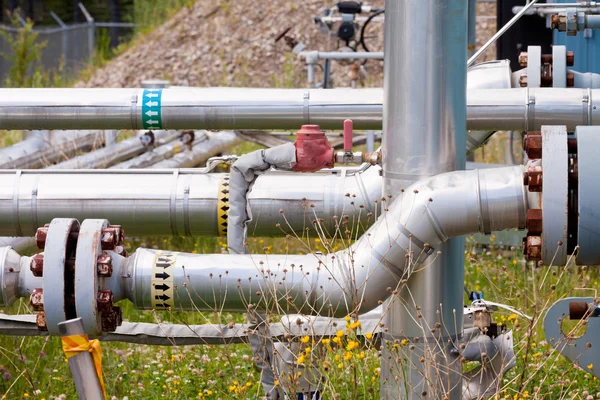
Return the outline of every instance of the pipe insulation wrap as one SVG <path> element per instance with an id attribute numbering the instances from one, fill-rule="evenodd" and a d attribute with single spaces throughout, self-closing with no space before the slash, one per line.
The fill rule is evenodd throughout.
<path id="1" fill-rule="evenodd" d="M 274 167 L 280 170 L 291 170 L 296 163 L 296 146 L 292 143 L 287 143 L 273 148 L 260 150 L 243 155 L 232 165 L 229 186 L 229 220 L 227 234 L 229 252 L 236 254 L 248 253 L 246 244 L 248 223 L 252 222 L 252 210 L 247 198 L 258 176 Z"/>
<path id="2" fill-rule="evenodd" d="M 38 228 L 54 218 L 71 217 L 81 220 L 92 218 L 106 219 L 125 228 L 128 235 L 141 236 L 179 235 L 184 236 L 215 236 L 222 234 L 218 212 L 223 196 L 219 189 L 220 185 L 229 175 L 218 173 L 204 174 L 192 169 L 169 169 L 165 170 L 62 170 L 58 171 L 36 170 L 0 170 L 0 221 L 0 236 L 33 236 Z M 281 236 L 283 231 L 275 226 L 278 222 L 288 230 L 286 219 L 294 231 L 301 232 L 317 217 L 323 218 L 323 227 L 330 232 L 335 231 L 333 216 L 352 215 L 358 216 L 361 224 L 369 225 L 367 212 L 377 215 L 376 202 L 381 196 L 381 180 L 378 167 L 370 167 L 363 171 L 357 172 L 343 168 L 335 171 L 311 173 L 269 172 L 257 179 L 248 198 L 253 218 L 247 229 L 255 236 Z M 282 208 L 285 213 L 285 220 L 280 212 Z M 303 203 L 314 207 L 303 207 Z"/>
<path id="3" fill-rule="evenodd" d="M 403 279 L 407 278 L 423 261 L 437 257 L 436 251 L 441 244 L 452 237 L 493 230 L 523 228 L 526 221 L 527 199 L 522 180 L 522 166 L 495 169 L 449 172 L 419 181 L 406 190 L 359 240 L 346 249 L 332 254 L 284 255 L 198 254 L 170 253 L 173 294 L 172 308 L 179 310 L 224 311 L 248 311 L 249 306 L 259 308 L 272 307 L 283 313 L 299 313 L 315 315 L 344 316 L 354 312 L 363 313 L 373 309 L 390 294 L 389 287 L 394 288 Z M 127 269 L 119 274 L 125 282 L 123 292 L 138 308 L 152 308 L 154 299 L 153 286 L 154 269 L 160 255 L 168 252 L 139 248 L 127 261 L 119 263 Z"/>

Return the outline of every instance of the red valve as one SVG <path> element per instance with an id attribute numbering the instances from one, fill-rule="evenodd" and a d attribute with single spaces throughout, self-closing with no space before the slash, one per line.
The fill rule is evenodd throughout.
<path id="1" fill-rule="evenodd" d="M 294 144 L 296 148 L 296 163 L 293 169 L 298 171 L 307 172 L 314 172 L 324 168 L 332 168 L 334 165 L 334 150 L 324 133 L 318 125 L 303 125 L 300 131 L 296 132 L 296 140 Z"/>
<path id="2" fill-rule="evenodd" d="M 353 138 L 353 121 L 349 119 L 345 119 L 343 124 L 344 150 L 346 152 L 351 152 L 352 150 Z"/>

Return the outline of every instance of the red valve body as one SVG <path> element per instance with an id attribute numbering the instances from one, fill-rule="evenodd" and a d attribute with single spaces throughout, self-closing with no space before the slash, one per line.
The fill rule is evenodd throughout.
<path id="1" fill-rule="evenodd" d="M 296 140 L 294 144 L 296 148 L 296 164 L 292 169 L 303 172 L 314 172 L 326 168 L 332 168 L 334 165 L 334 150 L 324 133 L 318 125 L 303 125 L 300 131 L 296 132 Z"/>

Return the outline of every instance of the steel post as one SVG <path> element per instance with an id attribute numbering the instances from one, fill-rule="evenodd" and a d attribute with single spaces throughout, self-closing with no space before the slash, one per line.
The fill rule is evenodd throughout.
<path id="1" fill-rule="evenodd" d="M 465 167 L 466 106 L 467 8 L 467 2 L 458 0 L 386 0 L 385 28 L 384 109 L 383 163 L 384 194 L 397 198 L 413 182 L 424 177 Z M 445 242 L 423 267 L 412 271 L 406 284 L 400 284 L 399 293 L 389 304 L 390 309 L 385 325 L 389 330 L 383 339 L 388 341 L 382 356 L 381 399 L 449 398 L 456 399 L 461 398 L 461 362 L 450 351 L 462 333 L 463 283 L 463 238 L 456 238 Z M 410 349 L 401 355 L 392 347 L 396 339 L 410 341 Z M 401 259 L 394 262 L 403 264 L 408 261 Z M 428 68 L 413 68 L 417 64 Z"/>

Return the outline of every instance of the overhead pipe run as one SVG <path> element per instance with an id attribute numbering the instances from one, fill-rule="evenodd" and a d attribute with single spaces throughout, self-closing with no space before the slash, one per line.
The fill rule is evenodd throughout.
<path id="1" fill-rule="evenodd" d="M 21 257 L 12 249 L 5 247 L 0 256 L 0 307 L 10 306 L 18 297 L 28 297 L 58 276 L 56 272 L 65 268 L 65 249 L 58 244 L 77 247 L 67 259 L 74 256 L 78 267 L 75 271 L 75 300 L 77 317 L 82 317 L 88 334 L 97 334 L 101 329 L 98 310 L 89 310 L 97 302 L 86 302 L 79 297 L 89 292 L 101 291 L 109 297 L 111 304 L 125 298 L 141 309 L 244 311 L 254 308 L 274 307 L 280 311 L 337 316 L 366 312 L 378 306 L 402 280 L 412 275 L 419 264 L 436 259 L 441 244 L 452 237 L 494 230 L 523 228 L 526 222 L 527 196 L 522 180 L 523 169 L 519 167 L 451 172 L 422 180 L 409 188 L 377 221 L 359 240 L 346 249 L 327 255 L 268 255 L 188 254 L 140 248 L 128 258 L 110 250 L 105 250 L 110 259 L 110 272 L 96 280 L 99 262 L 106 266 L 107 260 L 94 257 L 105 247 L 105 230 L 110 229 L 115 239 L 109 242 L 114 245 L 122 242 L 122 237 L 104 220 L 87 220 L 82 223 L 78 235 L 73 233 L 78 224 L 75 220 L 56 218 L 46 230 L 47 234 L 41 244 L 46 249 L 41 261 L 32 262 L 33 257 Z M 55 319 L 55 313 L 73 314 L 63 303 L 66 296 L 45 296 L 43 305 L 37 309 L 43 309 L 50 334 L 58 330 L 48 322 Z M 91 234 L 99 229 L 103 234 Z M 64 282 L 65 291 L 70 287 Z"/>
<path id="2" fill-rule="evenodd" d="M 158 143 L 158 145 L 136 157 L 127 160 L 111 166 L 109 169 L 123 169 L 146 168 L 159 162 L 172 157 L 176 154 L 182 151 L 193 143 L 195 136 L 194 131 L 184 131 L 178 135 L 180 140 L 174 140 L 167 142 Z"/>

